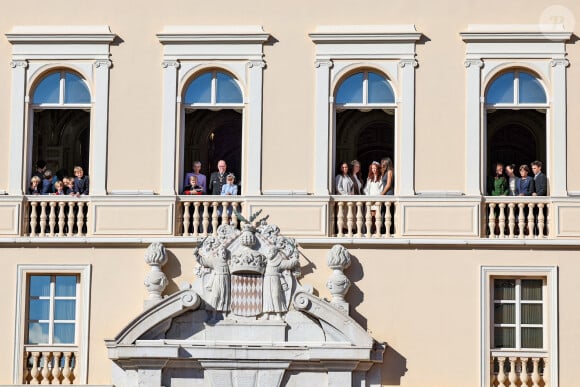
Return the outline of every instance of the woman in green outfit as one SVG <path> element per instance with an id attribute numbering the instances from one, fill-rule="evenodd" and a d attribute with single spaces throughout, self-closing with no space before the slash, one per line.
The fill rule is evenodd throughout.
<path id="1" fill-rule="evenodd" d="M 504 167 L 502 163 L 495 163 L 495 175 L 491 177 L 488 182 L 488 191 L 491 196 L 497 196 L 508 195 L 509 191 L 509 187 L 506 179 L 503 173 Z"/>

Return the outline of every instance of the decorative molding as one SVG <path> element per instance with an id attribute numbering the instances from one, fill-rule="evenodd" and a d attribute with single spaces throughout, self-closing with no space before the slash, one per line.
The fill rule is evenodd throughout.
<path id="1" fill-rule="evenodd" d="M 265 43 L 269 38 L 271 34 L 265 33 L 261 25 L 246 25 L 242 26 L 165 26 L 163 31 L 156 35 L 161 43 L 175 43 L 179 44 L 190 43 L 223 42 L 236 44 L 247 43 Z"/>
<path id="2" fill-rule="evenodd" d="M 164 60 L 162 63 L 162 67 L 165 68 L 172 67 L 176 69 L 179 69 L 181 66 L 180 62 L 176 60 Z"/>
<path id="3" fill-rule="evenodd" d="M 560 66 L 567 67 L 570 65 L 570 64 L 568 59 L 554 59 L 550 61 L 551 68 L 552 67 Z"/>
<path id="4" fill-rule="evenodd" d="M 399 61 L 399 66 L 402 68 L 407 67 L 405 66 L 409 65 L 415 68 L 416 67 L 418 66 L 418 61 L 414 59 L 403 59 Z"/>
<path id="5" fill-rule="evenodd" d="M 112 66 L 112 61 L 107 59 L 99 59 L 94 62 L 96 68 L 99 68 L 103 66 L 109 68 L 113 67 Z"/>
<path id="6" fill-rule="evenodd" d="M 15 68 L 20 67 L 25 69 L 28 68 L 28 61 L 26 60 L 12 60 L 10 63 L 11 68 Z"/>
<path id="7" fill-rule="evenodd" d="M 387 42 L 418 41 L 422 34 L 418 32 L 413 24 L 408 24 L 404 25 L 338 25 L 318 26 L 314 32 L 309 34 L 314 43 L 336 43 L 359 42 L 363 41 L 368 42 Z"/>
<path id="8" fill-rule="evenodd" d="M 149 294 L 148 301 L 147 299 L 144 306 L 147 308 L 163 299 L 161 294 L 162 294 L 168 284 L 168 278 L 162 270 L 162 266 L 166 264 L 168 259 L 166 254 L 166 250 L 162 243 L 154 242 L 147 249 L 144 257 L 145 261 L 151 268 L 151 270 L 145 278 L 144 284 Z"/>
<path id="9" fill-rule="evenodd" d="M 467 31 L 460 33 L 462 39 L 466 42 L 478 42 L 482 43 L 501 42 L 549 41 L 560 42 L 568 41 L 571 37 L 572 33 L 565 30 L 563 24 L 491 24 L 473 24 L 468 26 Z"/>
<path id="10" fill-rule="evenodd" d="M 88 44 L 101 43 L 112 43 L 116 35 L 110 31 L 110 27 L 106 25 L 94 26 L 72 25 L 60 25 L 58 26 L 14 26 L 11 32 L 4 34 L 10 43 L 58 43 L 62 44 L 71 43 L 84 43 Z"/>
<path id="11" fill-rule="evenodd" d="M 316 60 L 315 63 L 315 68 L 325 67 L 329 68 L 329 69 L 333 67 L 333 65 L 334 65 L 332 60 Z"/>
<path id="12" fill-rule="evenodd" d="M 480 59 L 466 59 L 464 62 L 464 64 L 466 68 L 470 68 L 471 66 L 481 68 L 483 68 L 484 64 L 484 61 Z"/>
<path id="13" fill-rule="evenodd" d="M 266 66 L 266 65 L 265 61 L 261 60 L 250 60 L 252 61 L 248 61 L 247 66 L 249 68 L 255 68 L 253 67 L 261 68 L 265 68 Z"/>

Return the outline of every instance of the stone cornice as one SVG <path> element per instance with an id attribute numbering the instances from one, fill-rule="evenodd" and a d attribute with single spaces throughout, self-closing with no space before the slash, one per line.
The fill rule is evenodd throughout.
<path id="1" fill-rule="evenodd" d="M 405 25 L 356 25 L 334 26 L 318 26 L 314 32 L 309 34 L 310 38 L 316 43 L 334 43 L 363 42 L 411 42 L 418 41 L 421 37 L 421 33 L 416 31 L 415 25 L 410 24 Z"/>
<path id="2" fill-rule="evenodd" d="M 11 32 L 5 34 L 9 42 L 13 44 L 16 43 L 111 43 L 116 36 L 113 32 L 112 34 L 108 25 L 100 26 L 14 26 Z"/>
<path id="3" fill-rule="evenodd" d="M 165 44 L 170 43 L 184 44 L 185 43 L 219 43 L 217 42 L 225 43 L 229 42 L 237 44 L 244 43 L 264 43 L 269 39 L 270 35 L 263 30 L 262 26 L 256 25 L 250 25 L 248 26 L 166 26 L 162 32 L 156 35 L 161 43 Z"/>
<path id="4" fill-rule="evenodd" d="M 459 34 L 465 42 L 537 42 L 541 41 L 556 42 L 563 42 L 568 41 L 571 37 L 572 33 L 564 30 L 564 26 L 560 24 L 547 25 L 545 24 L 520 25 L 514 24 L 506 25 L 469 25 L 466 31 Z"/>

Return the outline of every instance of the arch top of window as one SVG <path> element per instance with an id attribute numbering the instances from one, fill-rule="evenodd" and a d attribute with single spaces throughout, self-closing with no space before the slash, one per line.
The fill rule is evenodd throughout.
<path id="1" fill-rule="evenodd" d="M 354 73 L 342 80 L 337 89 L 335 97 L 335 104 L 342 107 L 357 106 L 374 106 L 395 105 L 395 95 L 392 87 L 389 81 L 384 75 L 371 71 L 366 70 Z"/>
<path id="2" fill-rule="evenodd" d="M 43 77 L 36 86 L 32 95 L 32 104 L 37 105 L 86 105 L 91 103 L 91 95 L 85 80 L 75 73 L 64 70 L 51 73 Z"/>
<path id="3" fill-rule="evenodd" d="M 183 103 L 190 106 L 210 106 L 231 105 L 238 106 L 243 105 L 243 96 L 239 85 L 236 79 L 227 73 L 217 70 L 213 70 L 201 74 L 196 77 L 190 82 L 185 91 Z"/>
<path id="4" fill-rule="evenodd" d="M 546 105 L 548 101 L 545 89 L 540 79 L 530 72 L 518 69 L 505 72 L 496 77 L 490 84 L 487 89 L 485 96 L 485 105 L 498 106 L 504 105 L 508 106 L 515 105 Z"/>

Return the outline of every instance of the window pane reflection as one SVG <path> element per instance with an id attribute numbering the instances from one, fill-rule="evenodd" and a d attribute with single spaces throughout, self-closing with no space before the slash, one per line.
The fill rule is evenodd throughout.
<path id="1" fill-rule="evenodd" d="M 51 103 L 55 104 L 59 103 L 60 81 L 60 73 L 52 73 L 54 74 L 47 75 L 37 86 L 34 92 L 33 99 L 33 104 Z"/>
<path id="2" fill-rule="evenodd" d="M 48 299 L 44 300 L 32 299 L 29 304 L 29 320 L 49 320 L 49 311 L 50 305 Z"/>
<path id="3" fill-rule="evenodd" d="M 64 103 L 91 103 L 90 93 L 84 81 L 78 76 L 74 74 L 66 72 L 65 75 L 65 84 Z"/>
<path id="4" fill-rule="evenodd" d="M 547 103 L 545 92 L 539 80 L 535 77 L 530 74 L 523 72 L 519 72 L 519 99 L 520 103 Z"/>
<path id="5" fill-rule="evenodd" d="M 339 104 L 355 103 L 362 104 L 363 100 L 363 73 L 361 72 L 353 75 L 344 80 L 340 86 L 336 95 L 336 103 Z"/>
<path id="6" fill-rule="evenodd" d="M 543 337 L 542 328 L 522 328 L 521 335 L 521 344 L 522 348 L 543 348 Z"/>
<path id="7" fill-rule="evenodd" d="M 511 327 L 495 327 L 494 330 L 494 348 L 515 348 L 516 343 L 515 342 L 515 328 Z"/>
<path id="8" fill-rule="evenodd" d="M 75 300 L 55 300 L 55 309 L 54 316 L 55 320 L 75 320 L 75 310 L 76 304 Z"/>
<path id="9" fill-rule="evenodd" d="M 74 344 L 75 340 L 75 323 L 54 323 L 54 344 Z"/>
<path id="10" fill-rule="evenodd" d="M 495 79 L 487 91 L 486 100 L 487 104 L 508 103 L 514 103 L 514 72 L 510 72 L 502 75 Z"/>
<path id="11" fill-rule="evenodd" d="M 197 103 L 211 103 L 211 89 L 212 73 L 210 72 L 201 75 L 194 79 L 186 90 L 185 99 L 184 103 L 188 104 Z"/>
<path id="12" fill-rule="evenodd" d="M 514 280 L 494 279 L 494 300 L 515 300 L 515 287 L 516 281 Z"/>
<path id="13" fill-rule="evenodd" d="M 495 324 L 515 324 L 515 304 L 495 304 L 494 312 L 495 320 Z"/>
<path id="14" fill-rule="evenodd" d="M 29 283 L 29 290 L 30 296 L 35 297 L 39 297 L 43 296 L 46 297 L 50 295 L 50 276 L 31 276 Z"/>
<path id="15" fill-rule="evenodd" d="M 58 297 L 74 297 L 76 294 L 76 286 L 77 276 L 56 276 L 56 284 L 55 295 Z"/>
<path id="16" fill-rule="evenodd" d="M 217 75 L 217 88 L 216 103 L 242 103 L 243 101 L 241 92 L 235 80 L 230 76 L 224 73 L 218 72 Z"/>
<path id="17" fill-rule="evenodd" d="M 368 103 L 395 103 L 394 94 L 392 89 L 386 78 L 378 74 L 374 73 L 368 73 Z"/>
<path id="18" fill-rule="evenodd" d="M 28 328 L 28 344 L 45 344 L 49 343 L 48 338 L 48 332 L 49 330 L 48 323 L 39 323 L 33 322 L 35 323 L 29 323 Z"/>

